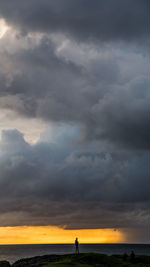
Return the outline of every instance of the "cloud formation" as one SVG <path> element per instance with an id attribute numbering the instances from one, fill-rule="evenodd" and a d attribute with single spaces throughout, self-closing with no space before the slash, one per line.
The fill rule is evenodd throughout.
<path id="1" fill-rule="evenodd" d="M 47 121 L 73 123 L 81 125 L 85 139 L 94 140 L 106 140 L 113 144 L 129 149 L 136 149 L 142 150 L 149 149 L 150 144 L 149 135 L 149 89 L 150 83 L 148 70 L 150 66 L 148 51 L 147 57 L 135 51 L 127 51 L 122 54 L 122 50 L 113 46 L 112 47 L 105 45 L 101 48 L 84 45 L 81 47 L 76 42 L 76 47 L 71 50 L 72 43 L 70 40 L 66 46 L 60 48 L 64 41 L 64 37 L 61 41 L 61 44 L 47 36 L 34 36 L 20 37 L 19 41 L 17 40 L 16 33 L 12 33 L 14 40 L 14 45 L 18 48 L 13 50 L 9 45 L 6 53 L 4 46 L 9 39 L 6 37 L 1 45 L 2 60 L 4 64 L 1 71 L 0 102 L 1 108 L 9 109 L 19 113 L 30 118 L 41 118 Z M 78 51 L 83 56 L 77 60 L 74 59 Z M 83 50 L 86 49 L 86 54 Z M 66 52 L 70 49 L 69 53 Z"/>
<path id="2" fill-rule="evenodd" d="M 8 123 L 3 131 L 0 146 L 0 184 L 1 188 L 0 203 L 1 225 L 22 225 L 50 225 L 61 225 L 70 228 L 123 228 L 136 226 L 142 229 L 143 225 L 148 228 L 150 203 L 149 192 L 150 129 L 149 125 L 150 117 L 150 83 L 149 72 L 150 66 L 149 45 L 149 11 L 150 5 L 148 0 L 125 1 L 121 0 L 112 1 L 94 0 L 63 0 L 59 1 L 33 0 L 22 3 L 18 0 L 11 1 L 3 0 L 0 3 L 0 15 L 7 25 L 7 30 L 0 38 L 0 106 L 1 114 L 12 113 L 14 125 Z M 28 143 L 24 137 L 26 124 L 29 120 L 28 138 L 37 128 L 39 140 L 35 144 Z M 5 115 L 1 115 L 2 121 L 0 130 L 4 124 Z M 4 27 L 4 21 L 0 25 Z M 33 120 L 37 122 L 32 125 Z"/>
<path id="3" fill-rule="evenodd" d="M 2 0 L 0 4 L 0 13 L 9 23 L 21 28 L 24 33 L 29 31 L 50 32 L 63 32 L 81 40 L 87 39 L 112 40 L 129 40 L 146 37 L 149 39 L 149 24 L 150 26 L 149 11 L 150 5 L 148 0 L 136 0 L 130 1 L 116 0 L 112 4 L 112 0 L 94 0 L 94 3 L 89 0 L 78 0 L 75 2 L 72 0 L 56 0 L 55 3 L 51 0 L 37 0 L 27 1 L 23 4 L 18 0 L 14 0 L 11 4 L 9 0 Z"/>
<path id="4" fill-rule="evenodd" d="M 149 162 L 150 154 L 143 156 L 139 156 L 133 161 L 131 156 L 128 160 L 126 155 L 122 155 L 122 159 L 116 152 L 107 152 L 99 146 L 96 153 L 94 144 L 86 149 L 81 146 L 75 149 L 72 140 L 77 140 L 78 130 L 70 128 L 70 136 L 66 134 L 69 128 L 63 126 L 54 128 L 55 138 L 51 137 L 54 143 L 42 141 L 34 145 L 30 145 L 24 141 L 23 135 L 16 130 L 11 130 L 3 131 L 1 143 L 0 147 L 2 152 L 0 159 L 1 172 L 0 179 L 1 192 L 0 199 L 0 212 L 2 216 L 1 225 L 32 225 L 57 225 L 69 228 L 122 228 L 132 227 L 136 223 L 137 227 L 142 227 L 142 224 L 148 225 L 149 219 L 149 204 L 150 200 L 149 193 Z"/>

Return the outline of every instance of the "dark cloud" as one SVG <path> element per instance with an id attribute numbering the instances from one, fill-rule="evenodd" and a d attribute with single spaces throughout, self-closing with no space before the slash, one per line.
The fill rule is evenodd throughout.
<path id="1" fill-rule="evenodd" d="M 10 23 L 22 29 L 22 32 L 30 31 L 59 32 L 74 36 L 82 40 L 86 39 L 115 40 L 128 40 L 145 37 L 149 38 L 149 28 L 150 24 L 149 13 L 150 5 L 148 0 L 136 0 L 130 1 L 116 0 L 113 2 L 110 0 L 95 0 L 92 2 L 89 0 L 79 0 L 75 1 L 71 0 L 56 0 L 55 3 L 51 0 L 38 0 L 27 1 L 23 4 L 18 0 L 11 2 L 8 0 L 2 0 L 0 4 L 0 14 Z"/>
<path id="2" fill-rule="evenodd" d="M 18 0 L 12 2 L 0 0 L 0 14 L 11 27 L 1 40 L 0 45 L 1 64 L 0 69 L 0 109 L 15 111 L 14 116 L 24 119 L 34 118 L 43 120 L 47 125 L 56 126 L 52 135 L 52 130 L 42 134 L 40 141 L 33 145 L 26 142 L 22 133 L 17 130 L 3 130 L 0 146 L 0 186 L 1 190 L 0 203 L 1 225 L 60 225 L 69 228 L 132 228 L 143 229 L 143 224 L 149 233 L 149 215 L 150 205 L 149 182 L 150 170 L 149 166 L 150 152 L 150 83 L 149 74 L 150 64 L 148 47 L 150 22 L 149 13 L 150 5 L 148 0 L 125 1 L 121 0 L 112 1 L 94 0 L 63 0 L 59 1 L 37 0 L 26 1 L 22 3 Z M 136 240 L 142 240 L 140 233 Z"/>
<path id="3" fill-rule="evenodd" d="M 126 52 L 124 56 L 118 50 L 109 52 L 109 59 L 107 55 L 109 48 L 103 47 L 103 54 L 98 54 L 98 58 L 89 59 L 88 64 L 81 64 L 80 60 L 78 64 L 72 60 L 57 54 L 57 46 L 47 37 L 40 38 L 37 45 L 33 37 L 27 37 L 28 42 L 33 42 L 33 45 L 19 50 L 12 54 L 4 51 L 3 58 L 8 63 L 3 66 L 7 68 L 7 64 L 11 62 L 15 70 L 20 70 L 15 74 L 11 68 L 9 75 L 8 72 L 2 73 L 0 91 L 1 96 L 0 101 L 1 108 L 8 108 L 16 111 L 24 116 L 41 118 L 48 121 L 72 123 L 78 124 L 82 127 L 85 137 L 88 141 L 93 140 L 106 140 L 113 144 L 127 149 L 146 150 L 150 148 L 149 127 L 150 113 L 149 102 L 150 96 L 149 91 L 150 83 L 148 70 L 150 63 L 143 55 L 134 53 Z M 131 65 L 127 65 L 130 59 Z M 26 37 L 22 40 L 26 41 Z"/>
<path id="4" fill-rule="evenodd" d="M 139 228 L 144 223 L 148 225 L 149 217 L 150 199 L 148 190 L 149 186 L 149 152 L 145 159 L 142 155 L 133 160 L 131 157 L 127 159 L 125 154 L 119 157 L 116 152 L 108 153 L 104 149 L 100 151 L 100 146 L 98 154 L 94 153 L 95 149 L 91 147 L 84 149 L 82 147 L 74 149 L 71 145 L 68 136 L 63 135 L 54 140 L 54 143 L 47 142 L 40 142 L 32 146 L 25 142 L 21 133 L 16 130 L 11 130 L 7 131 L 3 131 L 1 145 L 3 152 L 0 161 L 1 172 L 0 179 L 1 194 L 0 195 L 0 213 L 2 217 L 1 225 L 48 225 L 46 224 L 66 226 L 68 228 L 110 228 L 114 227 L 121 228 L 132 227 L 136 224 Z M 62 130 L 59 127 L 54 130 Z M 72 136 L 71 140 L 76 138 Z"/>
<path id="5" fill-rule="evenodd" d="M 99 103 L 94 106 L 92 112 L 93 117 L 89 121 L 87 130 L 88 138 L 94 138 L 99 139 L 103 138 L 124 147 L 128 149 L 133 148 L 141 150 L 149 150 L 150 146 L 150 142 L 149 135 L 150 131 L 149 124 L 150 119 L 149 112 L 149 93 L 150 81 L 144 77 L 138 78 L 138 79 L 129 83 L 114 89 L 110 92 L 105 95 L 105 97 L 99 100 Z"/>
<path id="6" fill-rule="evenodd" d="M 75 120 L 80 120 L 80 116 L 84 108 L 84 96 L 82 96 L 82 91 L 84 91 L 87 84 L 86 80 L 87 76 L 84 72 L 82 66 L 78 66 L 71 62 L 61 59 L 56 55 L 53 43 L 47 38 L 42 38 L 39 44 L 28 49 L 23 49 L 12 55 L 6 54 L 7 60 L 13 62 L 13 67 L 20 72 L 13 74 L 11 69 L 10 72 L 12 78 L 10 83 L 7 82 L 7 74 L 3 74 L 2 77 L 3 82 L 0 89 L 1 99 L 1 107 L 14 109 L 21 113 L 30 117 L 34 117 L 38 116 L 49 120 L 50 119 L 56 121 L 65 121 L 66 119 L 70 121 Z M 77 108 L 79 113 L 73 111 Z"/>

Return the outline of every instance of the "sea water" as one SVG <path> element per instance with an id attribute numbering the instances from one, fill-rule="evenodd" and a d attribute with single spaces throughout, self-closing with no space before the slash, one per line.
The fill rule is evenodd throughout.
<path id="1" fill-rule="evenodd" d="M 53 254 L 70 254 L 75 252 L 75 249 L 73 244 L 60 244 L 52 245 L 54 244 L 46 245 L 0 245 L 0 260 L 6 260 L 12 263 L 22 258 L 26 258 L 36 256 L 46 255 Z M 135 254 L 142 255 L 150 255 L 150 245 L 146 244 L 80 244 L 80 252 L 83 253 L 90 252 L 103 253 L 108 255 L 117 254 L 123 254 L 125 253 L 130 254 L 133 250 Z"/>

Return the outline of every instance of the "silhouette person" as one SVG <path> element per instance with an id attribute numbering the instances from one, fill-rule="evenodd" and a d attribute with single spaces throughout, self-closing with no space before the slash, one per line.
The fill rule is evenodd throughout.
<path id="1" fill-rule="evenodd" d="M 132 264 L 133 263 L 134 263 L 135 260 L 135 256 L 134 251 L 132 251 L 130 256 Z"/>
<path id="2" fill-rule="evenodd" d="M 123 258 L 124 261 L 127 261 L 128 256 L 127 253 L 124 253 Z"/>
<path id="3" fill-rule="evenodd" d="M 78 238 L 76 238 L 75 241 L 75 250 L 76 254 L 79 254 L 79 245 Z"/>

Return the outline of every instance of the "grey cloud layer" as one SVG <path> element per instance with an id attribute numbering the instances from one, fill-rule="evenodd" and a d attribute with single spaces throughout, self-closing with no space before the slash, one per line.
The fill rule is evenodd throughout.
<path id="1" fill-rule="evenodd" d="M 7 0 L 1 0 L 0 5 L 0 11 L 1 15 L 16 26 L 21 27 L 23 32 L 32 30 L 41 31 L 63 32 L 71 35 L 83 40 L 88 38 L 92 39 L 94 38 L 102 40 L 111 40 L 120 39 L 126 40 L 135 39 L 141 37 L 149 37 L 149 31 L 150 21 L 149 17 L 150 5 L 148 0 L 133 0 L 132 2 L 129 0 L 124 1 L 122 0 L 116 0 L 112 2 L 111 0 L 94 0 L 94 2 L 89 0 L 56 0 L 55 2 L 52 0 L 34 0 L 23 3 L 18 0 L 11 1 Z"/>
<path id="2" fill-rule="evenodd" d="M 21 37 L 21 43 L 28 42 L 26 47 L 20 47 L 13 53 L 10 47 L 7 52 L 1 47 L 2 60 L 4 64 L 1 70 L 0 101 L 1 108 L 7 108 L 15 110 L 20 114 L 31 117 L 43 118 L 44 120 L 61 122 L 74 123 L 81 125 L 84 135 L 87 140 L 99 140 L 103 139 L 123 147 L 140 150 L 149 149 L 150 145 L 149 130 L 149 116 L 150 112 L 149 103 L 150 96 L 149 91 L 150 82 L 149 77 L 149 71 L 150 65 L 148 51 L 147 58 L 143 54 L 127 51 L 123 53 L 117 48 L 104 46 L 101 51 L 98 47 L 96 56 L 90 59 L 91 50 L 94 49 L 89 46 L 83 56 L 83 59 L 77 63 L 68 55 L 63 56 L 57 52 L 58 46 L 47 36 L 40 37 L 38 41 L 34 40 L 34 36 L 26 37 Z M 15 38 L 16 46 L 19 41 Z M 14 67 L 8 69 L 9 64 Z M 77 49 L 82 50 L 78 45 Z M 87 58 L 87 62 L 83 61 Z"/>
<path id="3" fill-rule="evenodd" d="M 58 1 L 34 0 L 22 2 L 18 0 L 10 1 L 0 0 L 0 14 L 11 27 L 0 41 L 0 109 L 11 110 L 15 111 L 16 116 L 29 118 L 39 118 L 48 123 L 60 124 L 65 123 L 63 127 L 54 129 L 53 141 L 41 141 L 34 145 L 28 144 L 18 130 L 3 131 L 0 147 L 0 185 L 1 189 L 0 202 L 1 225 L 39 224 L 64 225 L 69 228 L 130 227 L 148 227 L 150 206 L 149 181 L 150 170 L 149 166 L 150 154 L 150 80 L 149 76 L 150 62 L 148 45 L 150 20 L 149 16 L 150 2 L 145 0 L 128 1 L 120 0 L 111 1 L 93 0 L 64 0 Z M 58 133 L 59 140 L 55 140 Z"/>
<path id="4" fill-rule="evenodd" d="M 6 225 L 18 225 L 22 224 L 45 225 L 49 224 L 65 226 L 68 228 L 100 228 L 117 227 L 121 228 L 134 226 L 135 224 L 140 228 L 144 222 L 148 226 L 149 218 L 149 204 L 150 200 L 148 186 L 149 188 L 149 162 L 150 154 L 133 159 L 125 154 L 122 157 L 115 152 L 108 153 L 101 146 L 97 147 L 98 154 L 95 151 L 95 145 L 84 148 L 82 147 L 74 149 L 69 141 L 77 138 L 74 134 L 70 136 L 66 135 L 69 128 L 65 131 L 60 127 L 56 127 L 55 132 L 63 130 L 65 135 L 60 134 L 56 140 L 53 139 L 54 143 L 48 142 L 40 142 L 33 146 L 25 142 L 21 133 L 16 130 L 3 131 L 1 144 L 0 147 L 3 152 L 0 158 L 0 165 L 1 169 L 0 182 L 1 191 L 0 200 L 0 212 L 3 218 L 9 218 L 9 220 L 2 219 L 1 224 Z M 20 218 L 24 215 L 24 221 Z"/>

